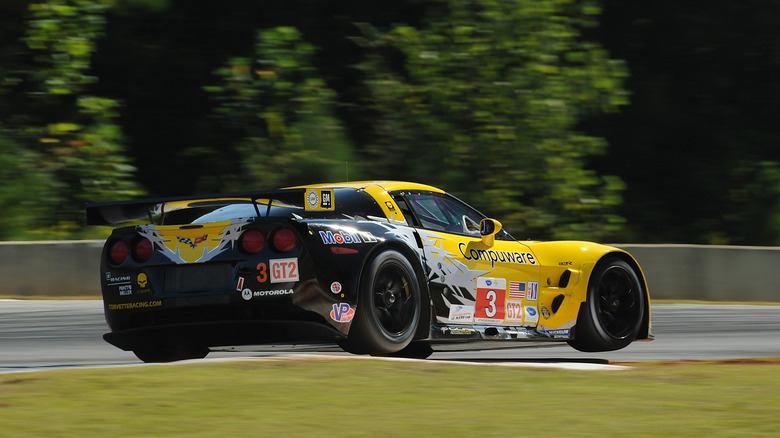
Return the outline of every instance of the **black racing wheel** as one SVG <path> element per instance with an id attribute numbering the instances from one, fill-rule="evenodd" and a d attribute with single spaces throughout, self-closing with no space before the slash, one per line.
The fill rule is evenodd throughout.
<path id="1" fill-rule="evenodd" d="M 590 277 L 586 302 L 581 306 L 576 325 L 573 339 L 568 344 L 580 351 L 591 352 L 617 350 L 625 347 L 631 343 L 640 330 L 646 308 L 645 293 L 637 274 L 628 263 L 618 258 L 608 257 L 599 262 Z"/>
<path id="2" fill-rule="evenodd" d="M 361 279 L 361 288 L 355 317 L 347 339 L 342 345 L 344 349 L 353 353 L 383 355 L 398 352 L 409 346 L 420 322 L 422 297 L 420 285 L 414 269 L 409 260 L 396 250 L 385 250 L 377 255 L 369 264 Z"/>

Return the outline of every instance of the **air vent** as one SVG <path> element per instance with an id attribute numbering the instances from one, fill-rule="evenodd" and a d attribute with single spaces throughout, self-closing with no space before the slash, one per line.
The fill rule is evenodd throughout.
<path id="1" fill-rule="evenodd" d="M 558 285 L 559 288 L 566 288 L 569 282 L 571 275 L 571 271 L 567 270 L 562 273 Z"/>
<path id="2" fill-rule="evenodd" d="M 551 304 L 551 309 L 553 314 L 555 314 L 559 309 L 564 299 L 565 298 L 563 294 L 561 294 L 556 296 L 553 300 Z"/>

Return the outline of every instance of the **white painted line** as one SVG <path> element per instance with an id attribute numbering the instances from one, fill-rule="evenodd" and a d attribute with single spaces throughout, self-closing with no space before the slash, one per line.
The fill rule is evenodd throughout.
<path id="1" fill-rule="evenodd" d="M 268 361 L 295 360 L 375 360 L 405 362 L 412 362 L 428 364 L 480 366 L 493 367 L 538 368 L 595 371 L 612 371 L 631 370 L 630 366 L 620 365 L 568 362 L 482 362 L 443 360 L 437 360 L 351 355 L 333 355 L 299 354 L 293 353 L 274 356 L 254 357 L 212 358 L 185 360 L 167 363 L 134 363 L 107 365 L 81 366 L 47 366 L 27 368 L 23 367 L 4 369 L 0 368 L 0 375 L 23 373 L 70 370 L 105 369 L 158 366 L 172 366 L 194 364 L 244 362 L 255 361 L 259 362 Z"/>

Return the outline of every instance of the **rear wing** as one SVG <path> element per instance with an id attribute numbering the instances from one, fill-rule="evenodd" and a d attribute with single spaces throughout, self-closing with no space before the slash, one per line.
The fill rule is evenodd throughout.
<path id="1" fill-rule="evenodd" d="M 252 204 L 260 217 L 260 207 L 270 210 L 271 205 L 283 205 L 310 210 L 332 210 L 334 202 L 333 195 L 333 189 L 296 188 L 265 191 L 159 198 L 142 199 L 138 200 L 91 203 L 86 205 L 86 225 L 114 225 L 146 218 L 153 222 L 153 217 L 174 211 L 189 208 L 217 206 L 242 203 Z"/>

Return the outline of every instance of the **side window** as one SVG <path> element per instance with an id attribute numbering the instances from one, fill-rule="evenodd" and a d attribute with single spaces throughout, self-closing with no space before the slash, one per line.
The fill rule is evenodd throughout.
<path id="1" fill-rule="evenodd" d="M 435 193 L 404 193 L 400 196 L 403 200 L 405 205 L 412 213 L 414 225 L 427 229 L 465 235 L 479 236 L 479 223 L 483 216 L 468 206 L 454 199 L 444 195 Z M 403 210 L 404 215 L 408 213 Z"/>

